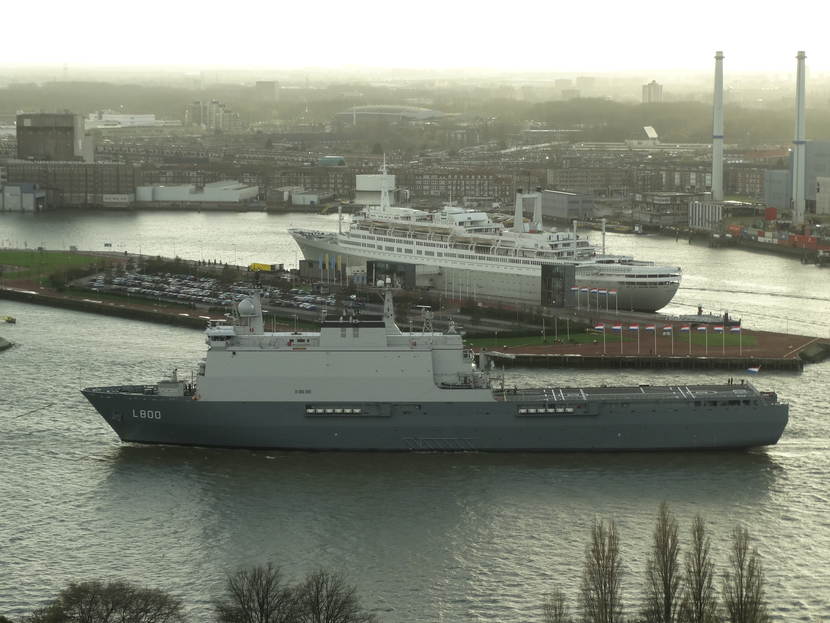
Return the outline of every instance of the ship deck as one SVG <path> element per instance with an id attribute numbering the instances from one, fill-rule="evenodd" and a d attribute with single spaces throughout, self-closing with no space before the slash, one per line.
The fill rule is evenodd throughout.
<path id="1" fill-rule="evenodd" d="M 732 400 L 743 400 L 760 397 L 759 392 L 749 383 L 733 385 L 694 385 L 660 386 L 642 385 L 630 387 L 618 387 L 614 386 L 565 388 L 554 387 L 546 388 L 495 388 L 493 392 L 496 399 L 508 402 L 544 402 L 555 403 L 595 401 L 614 401 L 661 400 L 670 399 L 691 401 L 711 399 Z"/>

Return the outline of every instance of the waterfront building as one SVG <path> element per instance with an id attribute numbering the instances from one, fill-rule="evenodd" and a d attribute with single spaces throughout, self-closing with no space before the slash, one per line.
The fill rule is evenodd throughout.
<path id="1" fill-rule="evenodd" d="M 593 200 L 589 195 L 556 190 L 543 190 L 541 194 L 543 217 L 559 220 L 584 220 L 593 217 Z"/>
<path id="2" fill-rule="evenodd" d="M 45 201 L 45 192 L 39 189 L 33 184 L 14 184 L 4 185 L 0 184 L 0 212 L 18 211 L 27 212 L 34 212 L 43 208 Z"/>
<path id="3" fill-rule="evenodd" d="M 692 201 L 689 205 L 689 215 L 688 224 L 690 229 L 695 230 L 711 232 L 717 232 L 722 229 L 723 213 L 723 203 L 718 201 Z"/>
<path id="4" fill-rule="evenodd" d="M 373 206 L 380 205 L 382 194 L 384 190 L 390 193 L 394 201 L 397 201 L 396 177 L 392 174 L 380 174 L 357 174 L 355 180 L 355 195 L 354 199 L 355 203 L 365 206 Z"/>
<path id="5" fill-rule="evenodd" d="M 660 226 L 686 226 L 689 222 L 689 206 L 692 201 L 701 201 L 706 199 L 706 193 L 672 192 L 654 192 L 652 193 L 639 193 L 635 195 L 632 217 L 635 222 L 645 225 Z"/>
<path id="6" fill-rule="evenodd" d="M 45 191 L 44 206 L 48 208 L 95 207 L 124 207 L 133 202 L 136 186 L 142 183 L 142 172 L 140 167 L 130 164 L 108 163 L 8 161 L 6 165 L 8 181 L 11 184 L 33 183 Z"/>
<path id="7" fill-rule="evenodd" d="M 345 200 L 353 197 L 355 192 L 355 169 L 344 166 L 290 166 L 277 168 L 271 176 L 269 187 L 275 189 L 286 187 L 297 187 L 314 191 L 326 196 L 330 196 Z"/>
<path id="8" fill-rule="evenodd" d="M 830 141 L 807 141 L 805 145 L 804 180 L 805 187 L 804 194 L 807 211 L 809 213 L 817 210 L 817 198 L 818 178 L 825 177 L 830 177 Z M 762 195 L 766 204 L 772 207 L 789 210 L 792 205 L 793 177 L 792 170 L 794 164 L 790 153 L 789 168 L 785 170 L 768 170 L 764 172 L 764 189 Z"/>
<path id="9" fill-rule="evenodd" d="M 198 203 L 223 204 L 229 203 L 238 204 L 257 199 L 260 189 L 256 186 L 249 186 L 234 180 L 224 180 L 203 185 L 187 184 L 172 186 L 139 186 L 136 190 L 136 204 L 175 204 Z"/>

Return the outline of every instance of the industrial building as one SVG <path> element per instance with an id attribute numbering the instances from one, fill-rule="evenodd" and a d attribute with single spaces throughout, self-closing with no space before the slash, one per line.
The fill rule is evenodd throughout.
<path id="1" fill-rule="evenodd" d="M 667 227 L 687 226 L 689 222 L 689 206 L 692 201 L 705 201 L 707 193 L 661 192 L 636 194 L 634 198 L 634 207 L 632 213 L 632 217 L 635 222 L 645 225 Z"/>
<path id="2" fill-rule="evenodd" d="M 230 204 L 238 204 L 257 199 L 260 189 L 256 186 L 251 186 L 232 180 L 224 180 L 203 185 L 189 184 L 170 186 L 140 186 L 136 188 L 135 200 L 137 204 L 185 204 L 189 203 Z"/>
<path id="3" fill-rule="evenodd" d="M 807 141 L 804 145 L 804 163 L 803 167 L 804 183 L 804 196 L 807 213 L 817 210 L 817 197 L 818 179 L 830 177 L 830 141 Z M 782 210 L 789 210 L 792 206 L 793 178 L 793 156 L 791 152 L 790 157 L 790 168 L 786 170 L 768 170 L 764 172 L 764 185 L 763 196 L 765 204 Z"/>
<path id="4" fill-rule="evenodd" d="M 541 192 L 542 202 L 542 217 L 561 221 L 582 220 L 593 217 L 593 201 L 590 196 L 571 192 L 552 190 L 545 190 Z"/>
<path id="5" fill-rule="evenodd" d="M 384 188 L 389 194 L 391 200 L 395 203 L 398 201 L 392 199 L 395 195 L 397 191 L 396 186 L 396 176 L 391 174 L 364 174 L 360 175 L 356 175 L 355 188 L 355 196 L 354 200 L 356 204 L 367 206 L 376 206 L 381 204 L 381 193 Z"/>
<path id="6" fill-rule="evenodd" d="M 16 116 L 17 158 L 24 160 L 53 161 L 79 161 L 92 162 L 94 158 L 94 146 L 90 137 L 85 135 L 83 119 L 79 116 L 71 113 L 24 113 Z"/>
<path id="7" fill-rule="evenodd" d="M 688 214 L 688 224 L 690 229 L 694 230 L 712 232 L 717 232 L 721 230 L 723 225 L 723 216 L 724 206 L 722 201 L 693 201 L 689 203 Z"/>
<path id="8" fill-rule="evenodd" d="M 141 183 L 141 169 L 135 165 L 113 163 L 52 162 L 8 161 L 6 165 L 6 174 L 9 184 L 35 184 L 45 192 L 45 206 L 51 208 L 94 207 L 126 207 L 133 201 L 136 186 Z"/>
<path id="9" fill-rule="evenodd" d="M 33 212 L 41 210 L 44 206 L 45 200 L 45 192 L 39 189 L 33 184 L 13 184 L 9 185 L 0 185 L 0 212 L 18 211 L 27 212 Z"/>

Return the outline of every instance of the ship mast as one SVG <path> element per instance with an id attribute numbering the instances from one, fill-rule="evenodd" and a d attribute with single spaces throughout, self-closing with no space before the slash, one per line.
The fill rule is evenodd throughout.
<path id="1" fill-rule="evenodd" d="M 388 174 L 385 155 L 384 153 L 382 166 L 380 170 L 382 175 L 381 180 L 381 185 L 380 192 L 381 190 L 380 207 L 381 211 L 385 211 L 391 207 L 389 196 L 389 190 L 387 186 Z"/>
<path id="2" fill-rule="evenodd" d="M 387 335 L 401 334 L 401 332 L 395 321 L 394 305 L 392 295 L 392 290 L 390 284 L 387 282 L 384 292 L 384 311 L 383 315 L 384 323 Z"/>

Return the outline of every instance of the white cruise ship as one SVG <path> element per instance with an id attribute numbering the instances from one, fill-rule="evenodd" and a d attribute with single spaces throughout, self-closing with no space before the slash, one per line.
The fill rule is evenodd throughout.
<path id="1" fill-rule="evenodd" d="M 360 265 L 370 261 L 416 265 L 417 285 L 444 290 L 448 297 L 511 303 L 539 304 L 542 296 L 542 265 L 570 264 L 575 267 L 574 302 L 580 307 L 645 311 L 656 311 L 669 303 L 680 285 L 681 268 L 636 260 L 628 256 L 606 255 L 574 232 L 546 230 L 542 227 L 541 196 L 537 193 L 517 193 L 513 227 L 509 228 L 492 220 L 487 213 L 451 206 L 432 212 L 390 205 L 388 191 L 382 188 L 380 205 L 367 208 L 352 217 L 347 227 L 341 221 L 337 232 L 302 229 L 289 230 L 306 259 L 320 262 L 322 266 Z M 534 200 L 533 219 L 530 223 L 524 221 L 523 208 L 525 198 Z"/>

